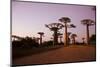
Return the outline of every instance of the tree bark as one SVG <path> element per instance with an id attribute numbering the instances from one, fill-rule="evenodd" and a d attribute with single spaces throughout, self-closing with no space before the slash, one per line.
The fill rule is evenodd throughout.
<path id="1" fill-rule="evenodd" d="M 65 36 L 64 41 L 64 46 L 67 46 L 68 45 L 68 41 L 67 32 L 67 24 L 65 22 L 65 33 L 64 38 Z"/>
<path id="2" fill-rule="evenodd" d="M 58 39 L 57 30 L 55 30 L 54 33 L 54 45 L 57 45 L 58 43 Z"/>
<path id="3" fill-rule="evenodd" d="M 87 45 L 89 45 L 89 25 L 86 26 L 87 34 Z"/>

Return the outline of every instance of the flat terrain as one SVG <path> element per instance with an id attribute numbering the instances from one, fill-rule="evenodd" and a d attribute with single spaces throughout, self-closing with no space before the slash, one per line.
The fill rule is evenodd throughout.
<path id="1" fill-rule="evenodd" d="M 46 52 L 47 51 L 43 52 L 34 54 L 33 55 L 20 58 L 14 60 L 13 63 L 13 64 L 18 65 L 34 64 L 42 64 L 51 63 L 55 63 L 70 62 L 78 62 L 83 61 L 81 62 L 86 61 L 95 61 L 96 59 L 96 50 L 95 46 L 80 46 L 82 45 L 78 46 L 77 45 L 75 46 L 74 44 L 73 46 L 63 47 L 53 50 L 48 51 Z"/>

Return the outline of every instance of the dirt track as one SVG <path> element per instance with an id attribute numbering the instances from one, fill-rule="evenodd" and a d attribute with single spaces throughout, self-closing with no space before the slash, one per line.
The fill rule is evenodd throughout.
<path id="1" fill-rule="evenodd" d="M 96 60 L 96 54 L 95 56 L 96 52 L 96 51 L 95 47 L 91 46 L 71 46 L 69 47 L 62 47 L 58 49 L 49 51 L 48 52 L 44 52 L 42 53 L 36 54 L 29 56 L 14 60 L 13 64 L 17 65 L 30 64 L 39 64 L 54 63 L 58 63 L 67 62 L 71 62 L 86 61 L 92 61 Z"/>

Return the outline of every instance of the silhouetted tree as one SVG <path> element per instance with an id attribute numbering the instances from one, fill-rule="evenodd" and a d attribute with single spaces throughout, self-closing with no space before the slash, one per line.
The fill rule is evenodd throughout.
<path id="1" fill-rule="evenodd" d="M 76 42 L 75 38 L 78 36 L 76 34 L 72 34 L 71 36 L 72 40 L 72 43 L 75 44 Z"/>
<path id="2" fill-rule="evenodd" d="M 77 27 L 73 24 L 67 25 L 69 24 L 66 24 L 71 22 L 71 19 L 67 17 L 63 17 L 59 19 L 59 21 L 64 23 L 65 29 L 65 31 L 64 38 L 65 36 L 64 40 L 64 44 L 65 46 L 68 45 L 68 35 L 67 33 L 68 29 L 67 31 L 68 26 L 69 28 L 73 28 Z"/>
<path id="3" fill-rule="evenodd" d="M 17 36 L 18 37 L 15 36 L 13 37 L 20 38 L 20 40 L 16 40 L 12 41 L 12 47 L 19 48 L 27 48 L 38 47 L 38 42 L 37 44 L 36 40 L 31 37 L 28 37 L 28 36 L 24 38 Z"/>
<path id="4" fill-rule="evenodd" d="M 36 44 L 36 43 L 35 39 L 31 39 L 33 38 L 31 37 L 26 36 L 23 40 L 20 41 L 23 43 L 23 47 L 27 48 L 31 48 L 35 46 Z"/>
<path id="5" fill-rule="evenodd" d="M 40 36 L 40 44 L 42 44 L 42 36 L 45 34 L 42 32 L 38 32 L 38 33 Z"/>
<path id="6" fill-rule="evenodd" d="M 95 22 L 93 20 L 89 19 L 85 19 L 81 21 L 83 25 L 86 25 L 86 29 L 87 33 L 86 32 L 87 36 L 87 44 L 89 44 L 89 26 L 91 26 L 95 24 Z"/>
<path id="7" fill-rule="evenodd" d="M 58 34 L 57 34 L 59 29 L 62 29 L 63 27 L 63 25 L 59 23 L 52 23 L 44 26 L 46 26 L 46 27 L 50 29 L 50 30 L 54 32 L 54 45 L 57 45 L 58 43 Z"/>

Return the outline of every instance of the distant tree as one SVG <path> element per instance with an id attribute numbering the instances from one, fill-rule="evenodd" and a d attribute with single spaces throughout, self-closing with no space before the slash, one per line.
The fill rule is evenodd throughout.
<path id="1" fill-rule="evenodd" d="M 12 41 L 12 47 L 19 48 L 29 48 L 38 47 L 39 46 L 35 39 L 31 38 L 33 37 L 28 37 L 28 36 L 20 40 L 16 40 Z"/>
<path id="2" fill-rule="evenodd" d="M 22 43 L 22 47 L 25 48 L 29 48 L 32 44 L 32 39 L 31 38 L 27 36 L 28 37 L 26 37 L 20 41 Z"/>
<path id="3" fill-rule="evenodd" d="M 42 43 L 42 38 L 44 34 L 44 32 L 38 32 L 38 33 L 40 36 L 40 46 Z"/>
<path id="4" fill-rule="evenodd" d="M 78 36 L 76 34 L 72 34 L 71 36 L 72 40 L 72 43 L 75 44 L 76 42 L 75 38 Z"/>

